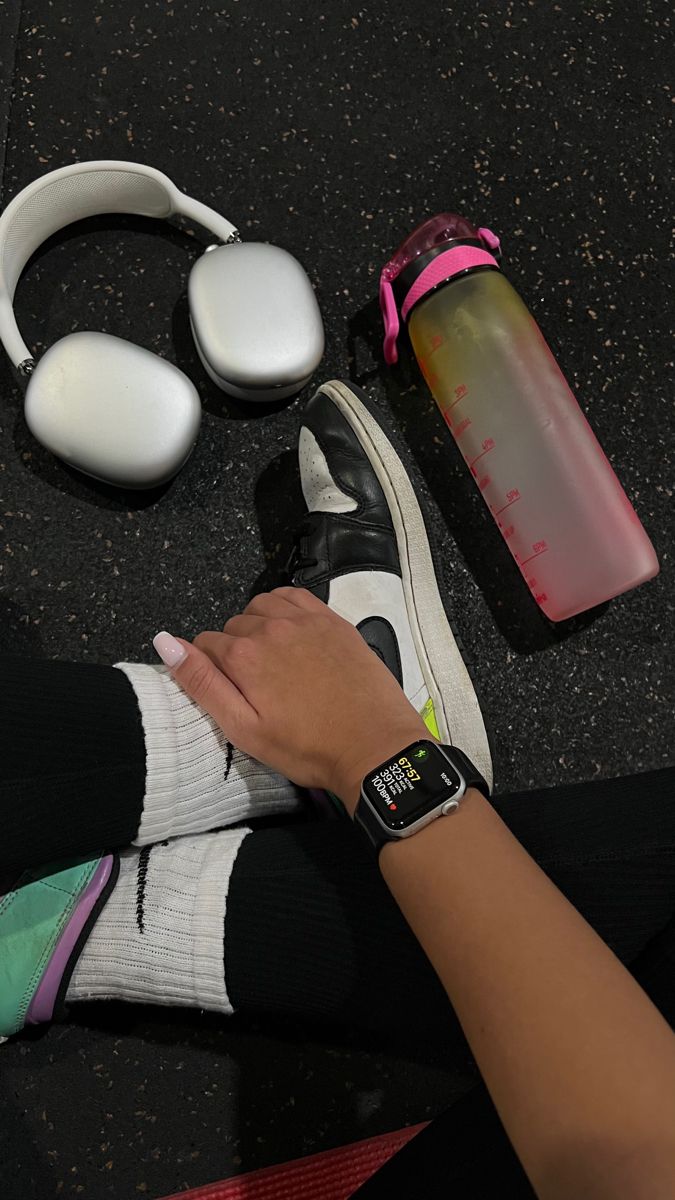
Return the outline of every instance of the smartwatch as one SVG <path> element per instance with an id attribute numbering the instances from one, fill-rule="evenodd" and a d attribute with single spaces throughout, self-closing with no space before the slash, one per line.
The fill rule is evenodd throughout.
<path id="1" fill-rule="evenodd" d="M 458 748 L 420 739 L 393 756 L 367 775 L 362 784 L 354 819 L 378 854 L 384 844 L 414 835 L 437 818 L 448 815 L 457 809 L 461 799 L 470 787 L 475 787 L 488 799 L 489 786 L 468 757 Z"/>

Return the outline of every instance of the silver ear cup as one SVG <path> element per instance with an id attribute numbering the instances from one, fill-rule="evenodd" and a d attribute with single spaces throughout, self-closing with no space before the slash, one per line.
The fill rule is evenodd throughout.
<path id="1" fill-rule="evenodd" d="M 108 483 L 127 488 L 146 489 L 167 482 L 186 461 L 198 436 L 202 407 L 195 386 L 178 368 L 139 346 L 102 332 L 77 332 L 59 340 L 43 355 L 31 375 L 26 393 L 25 416 L 29 428 L 38 441 L 71 466 Z"/>
<path id="2" fill-rule="evenodd" d="M 188 288 L 191 325 L 198 352 L 208 374 L 220 388 L 239 398 L 267 401 L 293 395 L 306 383 L 322 358 L 324 347 L 324 330 L 318 304 L 309 280 L 300 263 L 285 250 L 266 243 L 237 243 L 209 250 L 197 261 L 191 271 Z"/>

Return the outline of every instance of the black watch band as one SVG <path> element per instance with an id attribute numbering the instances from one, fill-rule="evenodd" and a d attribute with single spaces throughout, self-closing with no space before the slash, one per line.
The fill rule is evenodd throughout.
<path id="1" fill-rule="evenodd" d="M 360 796 L 354 814 L 354 822 L 364 833 L 378 855 L 382 847 L 389 842 L 402 840 L 397 836 L 389 832 L 378 819 L 370 805 Z M 458 748 L 444 744 L 440 748 L 463 777 L 467 790 L 472 787 L 477 789 L 488 799 L 490 794 L 488 784 L 466 754 Z M 456 802 L 450 800 L 449 804 L 456 808 Z M 437 815 L 442 815 L 442 806 Z"/>

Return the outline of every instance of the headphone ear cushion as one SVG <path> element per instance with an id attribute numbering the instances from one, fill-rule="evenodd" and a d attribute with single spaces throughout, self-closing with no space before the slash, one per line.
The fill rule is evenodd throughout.
<path id="1" fill-rule="evenodd" d="M 179 470 L 191 452 L 198 433 L 202 407 L 195 386 L 178 368 L 135 344 L 100 332 L 79 332 L 68 335 L 48 349 L 31 375 L 26 394 L 25 415 L 29 428 L 39 442 L 70 465 L 105 482 L 128 488 L 152 488 L 167 481 Z"/>

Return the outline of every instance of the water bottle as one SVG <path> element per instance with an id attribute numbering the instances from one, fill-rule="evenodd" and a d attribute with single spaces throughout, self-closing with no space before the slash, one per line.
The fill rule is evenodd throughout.
<path id="1" fill-rule="evenodd" d="M 486 228 L 477 228 L 460 216 L 444 213 L 424 222 L 406 239 L 380 274 L 380 301 L 385 327 L 384 355 L 389 364 L 396 362 L 400 315 L 406 323 L 419 366 L 468 467 L 537 603 L 550 620 L 562 621 L 630 589 L 658 574 L 659 564 L 653 546 L 563 376 L 534 319 L 499 267 L 499 239 Z"/>

